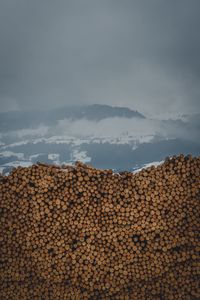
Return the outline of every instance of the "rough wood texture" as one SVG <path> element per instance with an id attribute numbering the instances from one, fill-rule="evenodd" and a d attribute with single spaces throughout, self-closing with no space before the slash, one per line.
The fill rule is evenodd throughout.
<path id="1" fill-rule="evenodd" d="M 110 170 L 98 170 L 78 162 L 75 167 L 68 166 L 60 167 L 41 164 L 34 165 L 28 168 L 17 168 L 8 176 L 0 176 L 0 299 L 110 299 L 134 299 L 138 300 L 149 299 L 199 299 L 199 254 L 200 246 L 198 238 L 200 204 L 200 158 L 185 157 L 182 155 L 166 160 L 164 164 L 143 170 L 136 174 L 125 172 L 116 175 Z"/>

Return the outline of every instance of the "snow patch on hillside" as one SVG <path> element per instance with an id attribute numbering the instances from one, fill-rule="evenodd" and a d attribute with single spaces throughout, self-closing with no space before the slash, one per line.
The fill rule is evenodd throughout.
<path id="1" fill-rule="evenodd" d="M 81 151 L 77 149 L 73 150 L 73 152 L 71 158 L 72 161 L 80 161 L 85 163 L 89 163 L 91 160 L 91 158 L 87 156 L 87 152 L 85 151 Z"/>
<path id="2" fill-rule="evenodd" d="M 24 154 L 22 153 L 17 153 L 10 151 L 4 151 L 0 153 L 0 157 L 8 158 L 9 157 L 14 156 L 18 158 L 18 159 L 22 159 L 23 161 L 24 157 Z"/>
<path id="3" fill-rule="evenodd" d="M 150 163 L 144 164 L 142 168 L 137 169 L 133 171 L 133 173 L 137 173 L 141 171 L 143 169 L 150 168 L 148 167 L 155 166 L 156 167 L 164 163 L 164 160 L 160 161 L 155 161 Z"/>

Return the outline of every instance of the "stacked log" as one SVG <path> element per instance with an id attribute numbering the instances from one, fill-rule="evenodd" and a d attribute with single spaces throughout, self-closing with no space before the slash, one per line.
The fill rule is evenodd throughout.
<path id="1" fill-rule="evenodd" d="M 137 173 L 124 172 L 116 175 L 112 170 L 99 170 L 87 165 L 77 162 L 75 166 L 60 166 L 37 164 L 27 168 L 18 167 L 8 176 L 1 176 L 0 181 L 0 299 L 121 299 L 182 299 L 199 299 L 199 256 L 200 244 L 198 239 L 200 204 L 200 157 L 185 156 L 181 155 L 176 157 L 167 158 L 163 164 L 157 167 L 152 166 Z"/>

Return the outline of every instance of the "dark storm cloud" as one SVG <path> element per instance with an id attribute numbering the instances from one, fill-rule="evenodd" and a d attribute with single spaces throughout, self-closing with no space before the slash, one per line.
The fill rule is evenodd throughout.
<path id="1" fill-rule="evenodd" d="M 199 19 L 200 5 L 199 0 L 141 0 L 109 0 L 73 0 L 69 1 L 59 0 L 0 0 L 0 96 L 1 110 L 43 108 L 47 106 L 59 106 L 67 104 L 98 103 L 108 103 L 114 105 L 122 105 L 137 109 L 147 114 L 187 112 L 200 111 L 200 83 L 200 42 L 199 33 L 200 23 Z"/>

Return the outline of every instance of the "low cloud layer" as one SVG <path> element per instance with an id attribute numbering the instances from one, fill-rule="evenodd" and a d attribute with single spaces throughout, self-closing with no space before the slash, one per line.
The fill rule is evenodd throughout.
<path id="1" fill-rule="evenodd" d="M 131 118 L 133 119 L 115 117 L 111 118 L 103 119 L 99 121 L 92 121 L 85 119 L 75 120 L 67 119 L 59 120 L 56 125 L 48 126 L 40 123 L 37 128 L 31 129 L 12 130 L 0 135 L 1 142 L 6 142 L 6 144 L 19 143 L 24 141 L 27 143 L 28 141 L 36 143 L 43 141 L 50 143 L 75 143 L 73 144 L 86 143 L 105 142 L 117 144 L 131 144 L 136 146 L 142 143 L 154 142 L 159 140 L 180 139 L 189 142 L 199 143 L 199 124 L 198 120 L 200 115 L 195 115 L 192 117 L 185 117 L 185 121 L 179 120 L 171 120 L 145 119 Z"/>
<path id="2" fill-rule="evenodd" d="M 198 142 L 199 132 L 199 127 L 196 121 L 195 116 L 193 119 L 187 122 L 184 122 L 180 120 L 174 121 L 172 120 L 164 121 L 153 119 L 138 119 L 116 118 L 112 118 L 104 119 L 98 122 L 94 122 L 86 120 L 71 121 L 67 119 L 65 120 L 60 120 L 56 128 L 51 130 L 51 132 L 57 135 L 72 136 L 79 138 L 85 138 L 89 137 L 96 138 L 108 138 L 108 141 L 114 139 L 115 141 L 118 139 L 124 142 L 127 140 L 128 144 L 131 140 L 135 140 L 139 143 L 148 142 L 152 141 L 156 139 L 161 139 L 165 140 L 170 139 L 182 139 L 189 142 Z"/>
<path id="3" fill-rule="evenodd" d="M 1 0 L 0 7 L 0 111 L 39 109 L 74 104 L 104 103 L 125 106 L 138 110 L 148 116 L 167 115 L 176 115 L 180 113 L 191 113 L 200 111 L 200 42 L 199 33 L 200 21 L 199 17 L 200 5 L 199 0 L 152 0 L 136 1 L 96 0 L 60 0 L 56 1 L 50 0 Z"/>

